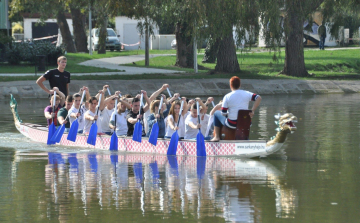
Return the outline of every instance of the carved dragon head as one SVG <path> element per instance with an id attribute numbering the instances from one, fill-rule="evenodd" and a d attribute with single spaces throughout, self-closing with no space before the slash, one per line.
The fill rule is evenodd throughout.
<path id="1" fill-rule="evenodd" d="M 276 118 L 278 117 L 279 121 L 274 122 L 277 124 L 278 124 L 280 131 L 286 131 L 293 132 L 297 130 L 297 128 L 294 123 L 298 122 L 297 121 L 297 117 L 295 116 L 291 113 L 285 113 L 287 114 L 279 115 L 281 114 L 275 115 L 275 119 Z"/>
<path id="2" fill-rule="evenodd" d="M 272 144 L 279 143 L 283 143 L 286 139 L 286 137 L 288 133 L 292 133 L 297 130 L 297 128 L 294 123 L 296 123 L 298 118 L 291 113 L 287 113 L 282 115 L 279 114 L 275 115 L 275 119 L 279 119 L 278 120 L 274 122 L 279 126 L 275 130 L 279 132 L 275 135 L 277 136 L 272 137 L 270 141 L 268 143 L 267 141 L 267 146 L 274 145 Z"/>

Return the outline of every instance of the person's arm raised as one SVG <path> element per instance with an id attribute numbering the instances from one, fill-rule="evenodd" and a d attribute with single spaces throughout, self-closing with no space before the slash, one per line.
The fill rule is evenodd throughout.
<path id="1" fill-rule="evenodd" d="M 60 91 L 56 86 L 55 88 L 54 86 L 53 91 L 57 91 L 55 92 L 59 95 L 60 99 L 60 105 L 63 106 L 64 106 L 65 102 L 65 97 L 64 93 Z"/>
<path id="2" fill-rule="evenodd" d="M 163 84 L 161 88 L 154 92 L 149 98 L 150 102 L 151 102 L 156 99 L 156 98 L 162 91 L 166 90 L 169 86 L 168 84 Z"/>
<path id="3" fill-rule="evenodd" d="M 144 97 L 144 98 L 146 102 L 145 106 L 143 108 L 144 114 L 150 107 L 151 102 L 147 95 L 147 92 L 142 90 L 141 93 L 143 93 Z"/>

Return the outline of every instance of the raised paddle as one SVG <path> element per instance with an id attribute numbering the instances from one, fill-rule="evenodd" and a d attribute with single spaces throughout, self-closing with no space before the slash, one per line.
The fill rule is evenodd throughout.
<path id="1" fill-rule="evenodd" d="M 149 142 L 155 146 L 156 146 L 159 132 L 159 127 L 157 121 L 153 124 L 153 125 L 149 138 Z M 163 101 L 163 97 L 161 97 L 160 103 L 159 105 L 158 114 L 160 114 L 160 111 L 162 107 Z"/>
<path id="2" fill-rule="evenodd" d="M 167 91 L 170 97 L 172 97 L 171 93 L 168 87 L 167 90 Z"/>
<path id="3" fill-rule="evenodd" d="M 78 122 L 78 118 L 76 118 L 76 120 L 71 124 L 67 139 L 67 140 L 75 142 L 76 140 L 78 129 L 79 124 Z M 84 89 L 80 103 L 79 112 L 81 108 L 81 105 L 83 101 L 85 95 L 85 91 Z"/>
<path id="4" fill-rule="evenodd" d="M 133 140 L 141 143 L 142 129 L 142 125 L 140 121 L 140 119 L 138 119 L 138 121 L 136 123 L 134 127 L 133 136 Z M 139 115 L 141 114 L 142 102 L 143 98 L 143 94 L 141 94 L 140 105 Z"/>
<path id="5" fill-rule="evenodd" d="M 54 123 L 54 118 L 52 118 L 52 122 L 49 126 L 48 136 L 47 143 L 48 145 L 55 144 L 55 142 L 53 141 L 51 141 L 51 139 L 54 134 L 56 130 Z M 54 97 L 53 102 L 52 113 L 55 113 L 55 109 L 56 97 L 56 91 L 54 91 Z"/>
<path id="6" fill-rule="evenodd" d="M 199 131 L 196 138 L 197 146 L 197 156 L 206 156 L 206 151 L 205 146 L 204 137 L 201 132 L 201 128 L 199 128 Z M 200 125 L 200 116 L 199 103 L 197 100 L 196 104 L 197 102 L 197 110 L 198 122 Z"/>
<path id="7" fill-rule="evenodd" d="M 115 103 L 114 112 L 113 112 L 115 119 L 114 131 L 111 137 L 110 144 L 110 148 L 108 149 L 116 151 L 118 150 L 118 138 L 116 134 L 116 126 L 117 122 L 116 124 L 117 114 L 116 116 L 117 112 L 117 100 L 116 98 Z"/>
<path id="8" fill-rule="evenodd" d="M 179 136 L 177 132 L 177 129 L 173 134 L 171 138 L 167 153 L 167 155 L 176 155 L 178 144 Z M 184 101 L 182 101 L 181 104 L 177 126 L 179 126 L 179 124 L 183 108 Z"/>
<path id="9" fill-rule="evenodd" d="M 87 143 L 92 145 L 95 146 L 96 142 L 96 137 L 98 128 L 96 122 L 98 120 L 94 120 L 93 124 L 91 126 L 88 137 L 87 142 Z M 98 115 L 98 113 L 99 109 L 102 96 L 102 94 L 100 94 L 97 108 L 96 115 Z"/>

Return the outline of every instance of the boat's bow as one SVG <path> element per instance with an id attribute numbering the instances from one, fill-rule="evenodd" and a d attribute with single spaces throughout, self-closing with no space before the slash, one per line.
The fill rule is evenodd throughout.
<path id="1" fill-rule="evenodd" d="M 297 129 L 297 128 L 294 123 L 296 123 L 298 118 L 291 113 L 287 113 L 282 115 L 279 114 L 274 117 L 279 120 L 275 121 L 275 122 L 278 126 L 276 129 L 277 132 L 276 136 L 272 137 L 270 141 L 267 142 L 266 147 L 266 151 L 269 153 L 273 153 L 280 149 L 286 139 L 288 134 L 290 133 L 294 133 Z"/>
<path id="2" fill-rule="evenodd" d="M 14 118 L 15 126 L 19 129 L 20 127 L 20 123 L 21 125 L 22 121 L 19 116 L 17 108 L 17 103 L 15 99 L 11 93 L 10 107 Z"/>

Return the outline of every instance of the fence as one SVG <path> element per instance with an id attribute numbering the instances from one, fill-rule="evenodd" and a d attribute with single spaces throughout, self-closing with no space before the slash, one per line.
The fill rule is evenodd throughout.
<path id="1" fill-rule="evenodd" d="M 162 50 L 167 50 L 172 49 L 171 46 L 171 42 L 175 39 L 175 35 L 155 35 L 155 38 L 153 38 L 152 43 L 151 49 Z"/>

